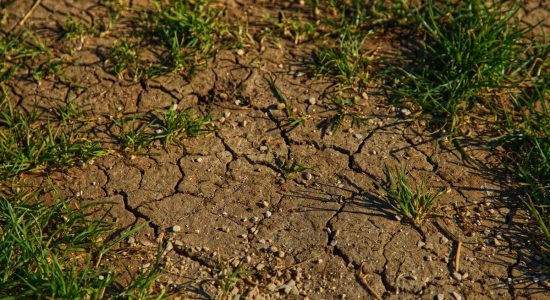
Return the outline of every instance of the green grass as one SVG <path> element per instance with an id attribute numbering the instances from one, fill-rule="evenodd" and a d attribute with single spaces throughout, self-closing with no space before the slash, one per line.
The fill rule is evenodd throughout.
<path id="1" fill-rule="evenodd" d="M 265 17 L 272 28 L 274 29 L 268 29 L 266 33 L 276 35 L 291 40 L 295 44 L 300 44 L 311 40 L 318 36 L 319 32 L 317 31 L 315 23 L 310 21 L 304 20 L 301 16 L 295 17 L 288 17 L 281 11 L 278 16 L 278 18 L 274 18 L 270 16 Z"/>
<path id="2" fill-rule="evenodd" d="M 170 72 L 183 71 L 188 74 L 192 74 L 198 66 L 204 65 L 211 57 L 216 43 L 220 38 L 219 34 L 223 30 L 223 26 L 219 21 L 220 15 L 220 11 L 210 8 L 210 1 L 203 0 L 195 1 L 171 0 L 169 1 L 154 1 L 156 11 L 148 13 L 148 17 L 147 28 L 154 40 L 164 47 L 165 52 L 162 56 L 160 68 L 154 72 Z"/>
<path id="3" fill-rule="evenodd" d="M 286 98 L 277 86 L 274 80 L 269 80 L 270 89 L 274 96 L 282 107 L 285 114 L 285 120 L 279 126 L 287 132 L 288 132 L 305 123 L 305 118 L 302 113 L 297 112 L 290 102 Z"/>
<path id="4" fill-rule="evenodd" d="M 70 62 L 63 58 L 52 57 L 48 57 L 45 61 L 36 68 L 30 70 L 30 74 L 35 81 L 40 84 L 43 79 L 50 77 L 57 77 L 65 79 L 65 75 L 64 68 L 70 64 Z"/>
<path id="5" fill-rule="evenodd" d="M 125 232 L 113 240 L 104 240 L 114 229 L 114 225 L 105 221 L 104 217 L 99 219 L 93 218 L 88 211 L 102 203 L 79 204 L 77 199 L 56 198 L 52 205 L 46 205 L 41 198 L 41 191 L 15 194 L 4 191 L 0 197 L 0 261 L 0 296 L 9 298 L 18 297 L 39 299 L 44 298 L 69 299 L 100 299 L 105 297 L 131 299 L 147 299 L 147 297 L 131 297 L 139 294 L 148 295 L 150 286 L 157 275 L 154 273 L 142 274 L 129 284 L 127 289 L 120 289 L 116 280 L 117 275 L 113 270 L 101 266 L 100 261 L 118 243 L 141 228 L 139 227 Z M 107 288 L 115 295 L 105 295 Z"/>
<path id="6" fill-rule="evenodd" d="M 529 209 L 536 225 L 539 229 L 538 233 L 541 237 L 537 243 L 548 265 L 550 265 L 550 220 L 550 105 L 548 101 L 548 81 L 550 77 L 546 73 L 533 87 L 526 89 L 516 99 L 516 107 L 520 113 L 519 115 L 509 115 L 509 119 L 504 129 L 506 133 L 502 137 L 500 142 L 510 153 L 511 159 L 508 163 L 510 174 L 517 174 L 517 179 L 524 192 L 523 201 Z M 550 268 L 545 271 L 550 272 Z"/>
<path id="7" fill-rule="evenodd" d="M 414 186 L 411 185 L 411 181 L 410 174 L 404 166 L 396 167 L 392 170 L 386 166 L 385 169 L 386 181 L 380 184 L 386 193 L 383 198 L 389 205 L 415 225 L 420 226 L 425 219 L 433 215 L 437 207 L 437 199 L 443 194 L 443 190 L 433 191 L 426 187 L 425 179 L 414 180 Z"/>
<path id="8" fill-rule="evenodd" d="M 27 30 L 23 30 L 17 33 L 0 34 L 0 85 L 7 81 L 21 69 L 26 70 L 31 70 L 32 68 L 30 62 L 41 55 L 48 53 L 49 49 L 35 34 Z"/>
<path id="9" fill-rule="evenodd" d="M 40 114 L 35 111 L 27 112 L 14 108 L 5 91 L 0 97 L 0 178 L 7 178 L 24 172 L 35 171 L 46 171 L 69 168 L 79 163 L 87 163 L 108 153 L 97 142 L 93 142 L 78 134 L 69 123 L 55 123 L 40 118 Z"/>
<path id="10" fill-rule="evenodd" d="M 293 158 L 289 158 L 291 159 L 285 159 L 281 161 L 278 162 L 278 165 L 279 171 L 283 176 L 286 180 L 290 178 L 294 175 L 305 171 L 309 169 L 309 168 L 298 160 Z"/>
<path id="11" fill-rule="evenodd" d="M 413 109 L 420 109 L 431 116 L 432 125 L 448 130 L 453 133 L 464 133 L 463 127 L 473 111 L 493 111 L 501 105 L 498 101 L 499 93 L 514 87 L 521 82 L 529 63 L 530 55 L 533 45 L 525 38 L 529 28 L 521 27 L 515 19 L 516 7 L 509 8 L 496 3 L 493 7 L 483 1 L 471 0 L 452 4 L 430 1 L 417 13 L 416 36 L 421 39 L 418 45 L 421 50 L 406 66 L 391 69 L 389 80 L 394 81 L 394 100 L 404 103 L 410 103 Z"/>
<path id="12" fill-rule="evenodd" d="M 332 104 L 336 113 L 332 117 L 328 119 L 323 121 L 320 125 L 321 128 L 329 129 L 329 127 L 332 132 L 336 132 L 343 125 L 346 120 L 349 120 L 351 124 L 351 127 L 359 127 L 363 126 L 367 122 L 369 118 L 364 115 L 361 111 L 354 97 L 344 97 L 340 95 L 336 95 L 332 97 Z"/>
<path id="13" fill-rule="evenodd" d="M 136 49 L 137 45 L 134 44 L 121 39 L 110 49 L 107 56 L 108 70 L 119 78 L 124 78 L 126 75 L 135 81 L 143 76 L 145 71 L 144 68 L 144 62 L 139 59 L 137 50 Z"/>
<path id="14" fill-rule="evenodd" d="M 539 237 L 536 244 L 549 265 L 548 251 L 550 247 L 550 218 L 548 213 L 550 178 L 550 117 L 548 103 L 548 76 L 550 47 L 543 37 L 533 37 L 532 28 L 521 24 L 517 17 L 517 3 L 506 3 L 497 1 L 492 4 L 484 1 L 470 0 L 451 3 L 444 1 L 430 1 L 415 10 L 416 17 L 409 25 L 413 30 L 410 35 L 420 40 L 404 52 L 412 51 L 413 56 L 405 56 L 405 64 L 388 68 L 386 75 L 395 101 L 414 110 L 423 112 L 437 129 L 448 132 L 454 141 L 466 139 L 487 139 L 486 133 L 490 135 L 493 146 L 503 146 L 508 151 L 501 159 L 523 194 L 521 198 L 530 211 L 537 229 L 531 233 Z"/>
<path id="15" fill-rule="evenodd" d="M 165 111 L 161 111 L 141 117 L 136 114 L 129 117 L 124 117 L 114 120 L 114 124 L 116 129 L 114 133 L 123 149 L 130 152 L 139 153 L 149 148 L 154 142 L 159 141 L 167 149 L 169 145 L 181 145 L 184 138 L 195 137 L 215 130 L 211 115 L 200 115 L 193 108 L 188 108 L 177 110 L 177 105 L 173 104 Z"/>
<path id="16" fill-rule="evenodd" d="M 60 29 L 59 35 L 61 40 L 70 41 L 76 39 L 82 39 L 85 35 L 90 33 L 91 29 L 87 28 L 81 21 L 72 17 L 72 15 L 66 16 L 65 22 L 59 25 Z"/>
<path id="17" fill-rule="evenodd" d="M 366 86 L 368 79 L 368 72 L 367 67 L 369 63 L 364 50 L 363 45 L 365 37 L 364 33 L 357 33 L 348 28 L 344 32 L 340 34 L 339 38 L 336 44 L 330 43 L 325 43 L 313 51 L 313 63 L 317 68 L 315 74 L 326 77 L 335 78 L 348 86 L 359 85 Z"/>

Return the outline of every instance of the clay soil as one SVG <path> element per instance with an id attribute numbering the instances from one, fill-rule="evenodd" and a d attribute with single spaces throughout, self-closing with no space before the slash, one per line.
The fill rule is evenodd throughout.
<path id="1" fill-rule="evenodd" d="M 124 114 L 164 109 L 175 103 L 180 107 L 191 107 L 215 117 L 217 131 L 182 141 L 183 146 L 155 147 L 142 155 L 117 151 L 94 162 L 51 176 L 65 193 L 82 195 L 87 201 L 114 201 L 109 217 L 122 230 L 150 221 L 148 225 L 121 246 L 105 263 L 136 270 L 140 265 L 154 263 L 159 247 L 165 249 L 161 258 L 162 274 L 156 287 L 168 289 L 170 297 L 191 298 L 219 298 L 219 278 L 239 266 L 246 272 L 227 294 L 231 299 L 376 299 L 432 299 L 443 295 L 445 299 L 500 299 L 523 298 L 543 299 L 549 297 L 548 280 L 538 278 L 529 271 L 538 263 L 529 252 L 530 238 L 523 230 L 528 221 L 526 212 L 495 174 L 470 165 L 444 141 L 438 141 L 418 122 L 412 122 L 389 104 L 387 97 L 374 84 L 360 100 L 359 110 L 369 119 L 363 127 L 353 127 L 345 123 L 338 131 L 324 130 L 320 124 L 335 114 L 330 96 L 334 88 L 332 80 L 309 76 L 308 61 L 314 41 L 297 45 L 280 37 L 279 46 L 266 40 L 247 44 L 242 50 L 221 48 L 209 63 L 191 78 L 176 74 L 135 82 L 118 78 L 106 70 L 105 56 L 108 50 L 120 37 L 132 35 L 131 10 L 124 13 L 114 29 L 104 36 L 86 35 L 82 41 L 59 43 L 60 52 L 69 49 L 76 63 L 66 68 L 66 77 L 74 77 L 82 88 L 72 89 L 54 80 L 45 79 L 39 84 L 30 80 L 17 80 L 8 86 L 18 104 L 25 107 L 37 102 L 46 106 L 71 94 L 93 120 L 90 137 L 104 141 L 105 148 L 119 149 L 109 136 L 110 121 L 115 111 Z M 437 216 L 416 227 L 406 222 L 383 200 L 383 192 L 374 184 L 384 179 L 384 167 L 406 163 L 415 178 L 425 177 L 430 187 L 444 189 Z M 44 39 L 55 42 L 58 26 L 70 13 L 91 26 L 105 16 L 105 9 L 95 1 L 70 1 L 44 0 L 28 20 Z M 229 20 L 249 20 L 251 36 L 267 25 L 262 16 L 300 11 L 299 4 L 283 1 L 227 1 L 222 4 Z M 305 123 L 291 130 L 284 126 L 285 113 L 273 106 L 278 102 L 268 84 L 274 81 L 288 101 L 305 116 Z M 376 56 L 393 51 L 392 39 L 379 35 L 366 43 Z M 548 5 L 534 1 L 525 5 L 523 14 L 548 21 Z M 12 6 L 7 21 L 11 25 L 27 11 L 34 1 L 21 0 Z M 293 158 L 308 169 L 283 176 L 280 163 Z M 493 154 L 471 147 L 470 155 L 489 161 Z M 130 1 L 131 9 L 151 6 L 145 1 Z M 312 96 L 317 100 L 313 106 L 306 101 Z"/>

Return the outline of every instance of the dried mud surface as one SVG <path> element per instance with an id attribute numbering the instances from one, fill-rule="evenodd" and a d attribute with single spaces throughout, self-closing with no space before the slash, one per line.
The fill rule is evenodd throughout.
<path id="1" fill-rule="evenodd" d="M 76 64 L 67 68 L 67 75 L 76 77 L 83 87 L 74 94 L 78 103 L 88 108 L 95 124 L 89 133 L 108 141 L 108 120 L 115 107 L 127 114 L 165 108 L 175 102 L 180 107 L 192 106 L 205 110 L 208 103 L 213 103 L 211 114 L 226 120 L 216 123 L 217 132 L 183 141 L 184 147 L 159 148 L 151 150 L 151 155 L 131 155 L 115 154 L 57 176 L 58 183 L 66 193 L 82 195 L 87 200 L 114 202 L 110 215 L 123 230 L 150 220 L 150 225 L 138 233 L 134 242 L 123 244 L 111 263 L 134 266 L 154 260 L 158 246 L 168 247 L 162 261 L 165 272 L 159 283 L 176 290 L 178 297 L 208 298 L 212 287 L 192 280 L 213 277 L 222 260 L 231 265 L 242 262 L 247 269 L 256 273 L 253 281 L 242 284 L 232 294 L 251 299 L 291 298 L 328 299 L 336 298 L 363 299 L 379 297 L 390 299 L 432 299 L 441 293 L 447 299 L 476 299 L 545 298 L 549 296 L 547 282 L 535 282 L 528 271 L 533 261 L 526 254 L 530 239 L 521 231 L 527 216 L 496 179 L 467 164 L 459 155 L 404 118 L 373 88 L 366 99 L 362 99 L 361 108 L 370 119 L 366 126 L 350 130 L 348 125 L 334 134 L 323 132 L 317 125 L 333 114 L 328 94 L 330 82 L 288 73 L 302 66 L 310 46 L 282 42 L 280 49 L 269 44 L 248 46 L 242 56 L 231 50 L 220 50 L 207 67 L 190 80 L 176 74 L 150 80 L 146 84 L 123 81 L 106 72 L 103 63 L 106 50 L 118 37 L 112 33 L 104 37 L 87 37 L 74 53 Z M 430 186 L 447 190 L 441 200 L 441 217 L 430 219 L 419 229 L 396 220 L 395 213 L 380 198 L 375 182 L 383 178 L 384 164 L 391 165 L 406 162 L 415 177 L 427 176 Z M 56 25 L 69 14 L 77 15 L 90 25 L 102 13 L 95 1 L 62 1 L 44 0 L 29 21 L 42 29 L 43 36 L 55 35 Z M 21 80 L 9 87 L 21 106 L 63 99 L 75 91 L 53 81 L 43 81 L 41 85 Z M 288 101 L 307 115 L 305 124 L 290 131 L 283 127 L 284 113 L 272 107 L 276 100 L 268 85 L 268 79 L 274 80 Z M 267 12 L 275 14 L 280 5 L 243 1 L 227 1 L 227 10 L 260 17 Z M 276 164 L 290 156 L 311 168 L 285 179 Z M 548 22 L 548 3 L 535 5 L 533 1 L 525 5 L 524 14 Z M 27 10 L 33 1 L 20 1 L 8 18 L 11 23 Z M 455 274 L 455 256 L 459 240 L 461 244 L 460 275 Z M 385 40 L 375 41 L 372 48 L 386 48 Z M 478 151 L 472 155 L 490 158 L 491 154 Z M 310 96 L 318 99 L 315 105 L 305 104 Z M 115 30 L 127 31 L 122 21 Z"/>

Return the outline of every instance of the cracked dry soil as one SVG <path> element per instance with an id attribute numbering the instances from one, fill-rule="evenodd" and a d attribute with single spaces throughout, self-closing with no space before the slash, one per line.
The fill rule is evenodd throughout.
<path id="1" fill-rule="evenodd" d="M 330 100 L 331 82 L 296 74 L 312 46 L 306 44 L 297 46 L 281 39 L 281 49 L 269 43 L 250 45 L 241 56 L 235 50 L 220 50 L 206 68 L 189 80 L 177 74 L 149 80 L 146 84 L 120 80 L 105 71 L 103 62 L 106 49 L 117 39 L 116 33 L 101 37 L 87 36 L 74 54 L 76 64 L 67 68 L 67 74 L 86 88 L 75 91 L 48 79 L 39 84 L 19 80 L 9 87 L 19 105 L 26 106 L 34 102 L 47 103 L 49 99 L 64 99 L 72 92 L 78 104 L 88 108 L 94 122 L 89 135 L 108 141 L 107 129 L 114 106 L 126 113 L 145 112 L 178 103 L 178 107 L 194 107 L 225 120 L 216 122 L 217 132 L 183 141 L 184 147 L 157 148 L 144 155 L 115 154 L 59 175 L 58 183 L 67 194 L 79 194 L 89 201 L 112 201 L 114 205 L 109 215 L 123 230 L 149 220 L 149 226 L 138 233 L 132 243 L 124 243 L 108 263 L 133 267 L 154 261 L 158 245 L 166 249 L 161 260 L 164 272 L 158 284 L 167 287 L 178 297 L 209 298 L 216 294 L 213 282 L 204 280 L 218 275 L 222 261 L 229 269 L 240 264 L 253 274 L 237 284 L 229 294 L 249 299 L 294 298 L 324 299 L 343 298 L 432 299 L 442 294 L 447 299 L 472 299 L 547 298 L 549 294 L 544 282 L 534 282 L 530 273 L 529 237 L 520 230 L 527 221 L 525 212 L 494 178 L 469 165 L 444 142 L 437 142 L 418 125 L 403 118 L 373 86 L 359 107 L 369 119 L 368 124 L 360 128 L 344 126 L 337 133 L 323 132 L 317 125 L 334 114 Z M 440 217 L 429 219 L 418 229 L 396 219 L 394 211 L 381 200 L 375 183 L 384 177 L 384 165 L 394 165 L 405 161 L 415 177 L 426 176 L 430 186 L 447 190 L 440 200 Z M 68 14 L 78 15 L 90 25 L 103 15 L 96 1 L 44 1 L 29 20 L 36 26 L 41 25 L 45 36 L 51 35 Z M 271 106 L 277 102 L 267 83 L 272 78 L 289 102 L 307 117 L 305 123 L 293 130 L 284 127 L 285 114 Z M 282 7 L 260 1 L 226 1 L 226 10 L 235 13 L 247 12 L 250 19 L 275 12 Z M 308 167 L 309 177 L 299 173 L 284 179 L 276 163 L 293 157 Z M 369 47 L 391 50 L 387 39 L 373 39 Z M 471 155 L 490 161 L 491 153 L 471 149 Z M 455 259 L 459 240 L 461 244 L 461 257 L 458 274 Z M 127 33 L 129 25 L 121 21 L 114 30 Z M 33 1 L 21 1 L 20 16 Z M 316 105 L 306 104 L 309 97 L 317 98 Z M 530 9 L 540 15 L 539 6 Z"/>

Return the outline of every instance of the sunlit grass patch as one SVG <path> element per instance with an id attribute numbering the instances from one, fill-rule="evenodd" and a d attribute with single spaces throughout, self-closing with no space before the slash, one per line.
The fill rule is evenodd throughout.
<path id="1" fill-rule="evenodd" d="M 421 225 L 425 219 L 433 215 L 437 207 L 437 200 L 443 194 L 442 190 L 434 191 L 426 187 L 425 179 L 416 180 L 412 178 L 404 166 L 396 167 L 393 170 L 386 166 L 385 170 L 386 180 L 381 185 L 385 192 L 384 200 L 400 214 L 417 226 Z"/>
<path id="2" fill-rule="evenodd" d="M 179 71 L 184 71 L 187 73 L 193 73 L 197 66 L 205 64 L 211 57 L 221 33 L 223 32 L 223 25 L 219 22 L 220 11 L 210 6 L 210 1 L 204 0 L 195 1 L 171 0 L 169 1 L 154 1 L 156 10 L 148 14 L 147 29 L 150 33 L 153 40 L 158 42 L 164 47 L 166 51 L 161 60 L 161 68 L 158 72 L 166 71 L 170 72 Z"/>
<path id="3" fill-rule="evenodd" d="M 103 218 L 92 218 L 89 211 L 95 206 L 103 203 L 80 204 L 77 198 L 68 199 L 58 196 L 50 206 L 41 201 L 41 191 L 14 194 L 3 190 L 0 199 L 0 282 L 0 296 L 7 297 L 82 299 L 89 298 L 100 299 L 106 297 L 126 297 L 131 299 L 140 295 L 152 297 L 151 285 L 158 276 L 156 270 L 138 275 L 126 288 L 121 288 L 116 282 L 118 274 L 109 268 L 101 266 L 101 259 L 110 252 L 114 246 L 138 230 L 140 226 L 125 232 L 110 241 L 105 239 L 114 229 L 114 224 L 108 222 Z M 105 294 L 109 288 L 111 295 Z"/>
<path id="4" fill-rule="evenodd" d="M 70 124 L 65 122 L 57 123 L 42 119 L 37 111 L 25 112 L 14 107 L 5 92 L 0 97 L 0 177 L 5 178 L 29 171 L 61 169 L 71 167 L 79 163 L 87 163 L 108 153 L 100 144 L 89 140 L 77 132 Z"/>
<path id="5" fill-rule="evenodd" d="M 177 109 L 177 105 L 173 104 L 166 110 L 139 116 L 136 114 L 129 116 L 118 118 L 113 121 L 115 130 L 113 132 L 121 146 L 122 149 L 131 152 L 139 153 L 149 148 L 154 142 L 159 141 L 166 148 L 170 145 L 182 145 L 182 141 L 186 138 L 198 136 L 215 130 L 212 117 L 209 115 L 201 115 L 191 108 Z"/>

